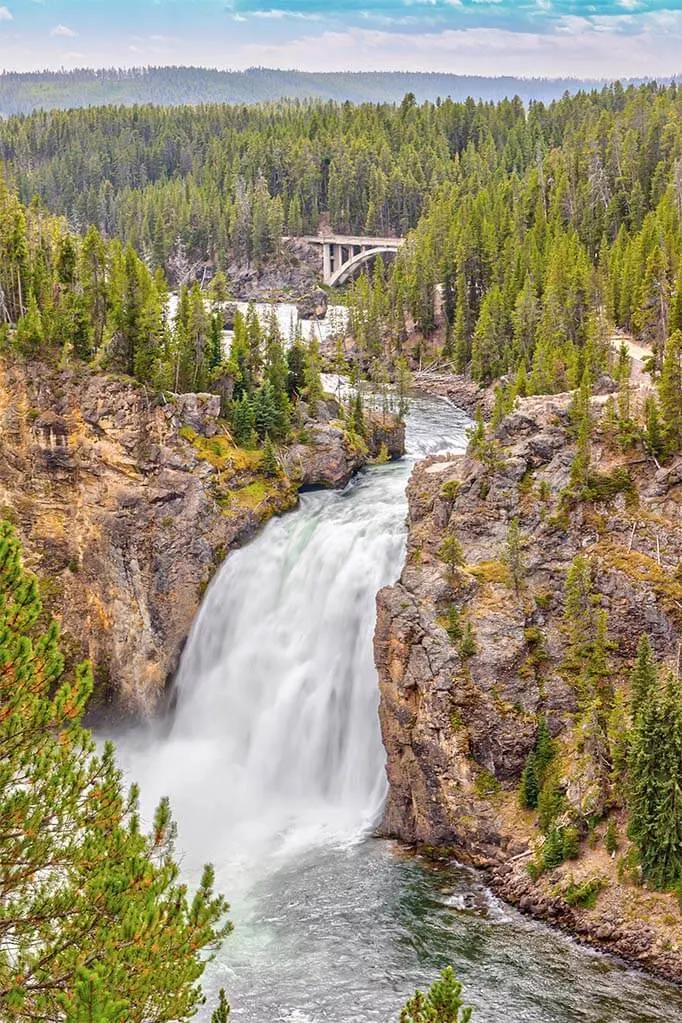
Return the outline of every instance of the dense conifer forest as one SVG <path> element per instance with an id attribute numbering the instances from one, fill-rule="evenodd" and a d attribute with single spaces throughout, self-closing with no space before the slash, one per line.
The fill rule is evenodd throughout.
<path id="1" fill-rule="evenodd" d="M 676 405 L 682 311 L 682 99 L 676 86 L 614 87 L 524 109 L 522 102 L 418 104 L 410 94 L 397 106 L 300 103 L 264 107 L 106 108 L 15 117 L 0 125 L 0 150 L 9 184 L 2 194 L 4 254 L 0 320 L 19 324 L 14 344 L 27 351 L 68 339 L 76 355 L 87 359 L 106 348 L 111 364 L 157 386 L 199 390 L 221 376 L 219 305 L 230 293 L 224 270 L 234 260 L 257 264 L 277 257 L 283 231 L 295 236 L 327 222 L 337 231 L 408 234 L 408 244 L 388 271 L 381 262 L 351 288 L 351 324 L 358 349 L 367 363 L 386 351 L 395 362 L 412 327 L 427 339 L 435 330 L 439 297 L 447 325 L 443 351 L 455 369 L 485 383 L 505 374 L 513 378 L 501 401 L 511 402 L 515 393 L 546 393 L 578 386 L 586 369 L 593 375 L 605 367 L 614 325 L 652 346 L 654 369 L 659 375 L 666 450 L 680 447 Z M 205 310 L 198 284 L 184 286 L 172 338 L 164 317 L 168 269 L 182 257 L 208 262 L 217 275 L 211 287 L 215 313 Z M 236 398 L 266 382 L 260 371 L 265 343 L 253 319 L 250 327 L 239 320 L 232 356 Z M 266 375 L 285 378 L 273 365 L 284 358 L 272 350 Z M 66 222 L 44 217 L 41 206 L 66 217 Z"/>
<path id="2" fill-rule="evenodd" d="M 606 84 L 569 78 L 557 79 L 500 77 L 496 78 L 435 73 L 383 72 L 340 72 L 316 73 L 255 67 L 242 71 L 231 71 L 194 67 L 147 67 L 130 69 L 80 69 L 71 71 L 7 72 L 0 73 L 0 115 L 29 113 L 36 109 L 59 109 L 110 104 L 125 106 L 140 104 L 173 105 L 213 103 L 263 103 L 284 99 L 315 99 L 359 103 L 399 103 L 406 93 L 413 91 L 419 102 L 448 97 L 456 101 L 466 100 L 469 96 L 486 101 L 497 102 L 508 96 L 519 95 L 525 103 L 534 100 L 550 102 L 566 93 Z"/>

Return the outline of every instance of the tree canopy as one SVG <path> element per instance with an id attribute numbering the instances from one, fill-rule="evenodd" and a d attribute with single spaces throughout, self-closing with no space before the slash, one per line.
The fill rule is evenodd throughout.
<path id="1" fill-rule="evenodd" d="M 136 786 L 126 791 L 110 742 L 100 750 L 80 721 L 93 685 L 89 665 L 82 664 L 66 677 L 56 622 L 44 622 L 36 579 L 23 568 L 19 542 L 11 525 L 0 521 L 0 999 L 4 1021 L 160 1023 L 190 1018 L 204 999 L 199 982 L 209 953 L 230 930 L 225 900 L 214 892 L 212 867 L 206 866 L 196 892 L 190 894 L 173 857 L 174 826 L 167 799 L 159 803 L 149 832 L 141 827 Z"/>

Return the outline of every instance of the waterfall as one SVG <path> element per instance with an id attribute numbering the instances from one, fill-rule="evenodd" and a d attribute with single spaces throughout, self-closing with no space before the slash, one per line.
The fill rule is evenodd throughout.
<path id="1" fill-rule="evenodd" d="M 232 891 L 236 869 L 315 846 L 352 841 L 365 833 L 377 819 L 385 793 L 384 755 L 377 716 L 378 694 L 372 647 L 376 592 L 399 575 L 404 555 L 406 502 L 404 492 L 413 457 L 436 449 L 462 447 L 466 418 L 444 403 L 421 400 L 409 422 L 408 443 L 411 453 L 402 463 L 372 468 L 342 492 L 304 493 L 299 510 L 271 522 L 251 544 L 229 556 L 209 588 L 184 652 L 177 682 L 177 706 L 170 734 L 151 743 L 147 739 L 123 742 L 123 757 L 149 801 L 168 793 L 180 825 L 180 845 L 191 866 L 210 859 L 225 870 Z"/>

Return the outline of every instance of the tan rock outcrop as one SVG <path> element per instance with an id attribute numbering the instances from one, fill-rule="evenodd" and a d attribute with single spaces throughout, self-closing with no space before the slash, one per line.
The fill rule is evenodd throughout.
<path id="1" fill-rule="evenodd" d="M 265 478 L 260 470 L 261 454 L 233 448 L 219 419 L 220 401 L 215 395 L 179 395 L 160 400 L 130 380 L 73 368 L 60 370 L 37 363 L 8 363 L 0 365 L 0 515 L 15 522 L 24 543 L 27 564 L 39 574 L 46 609 L 60 619 L 71 659 L 91 658 L 96 675 L 96 703 L 104 712 L 151 713 L 157 707 L 167 681 L 172 676 L 206 584 L 229 550 L 248 539 L 270 516 L 293 507 L 302 480 L 333 486 L 344 483 L 367 458 L 348 452 L 341 429 L 320 453 L 314 434 L 298 452 L 301 478 Z"/>

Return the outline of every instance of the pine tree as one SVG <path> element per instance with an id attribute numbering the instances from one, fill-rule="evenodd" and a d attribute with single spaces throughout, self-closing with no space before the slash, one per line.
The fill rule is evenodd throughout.
<path id="1" fill-rule="evenodd" d="M 109 296 L 106 276 L 107 272 L 106 262 L 107 258 L 105 241 L 94 226 L 88 229 L 81 248 L 77 274 L 92 325 L 95 350 L 99 350 L 102 344 L 109 301 Z"/>
<path id="2" fill-rule="evenodd" d="M 31 294 L 25 315 L 19 320 L 14 339 L 14 346 L 23 356 L 33 357 L 39 354 L 45 340 L 43 320 L 35 296 Z"/>
<path id="3" fill-rule="evenodd" d="M 219 311 L 214 311 L 210 317 L 210 321 L 208 341 L 206 357 L 207 361 L 207 366 L 209 373 L 219 367 L 223 361 L 223 322 L 222 317 Z"/>
<path id="4" fill-rule="evenodd" d="M 456 579 L 457 569 L 465 565 L 465 557 L 462 545 L 454 530 L 450 530 L 446 535 L 439 546 L 437 553 L 439 558 L 446 565 L 448 577 L 452 585 Z"/>
<path id="5" fill-rule="evenodd" d="M 231 414 L 231 422 L 233 437 L 237 444 L 241 446 L 249 446 L 253 443 L 255 435 L 255 415 L 252 400 L 245 391 L 238 400 L 233 403 Z"/>
<path id="6" fill-rule="evenodd" d="M 591 462 L 590 442 L 591 434 L 590 398 L 591 394 L 591 381 L 589 369 L 584 370 L 580 387 L 574 396 L 571 411 L 572 424 L 576 439 L 576 451 L 571 464 L 570 473 L 570 482 L 578 493 L 583 493 L 589 481 Z"/>
<path id="7" fill-rule="evenodd" d="M 266 381 L 264 385 L 253 394 L 251 401 L 251 405 L 253 409 L 255 430 L 259 440 L 263 441 L 267 435 L 276 436 L 280 435 L 279 425 L 280 415 L 274 391 L 270 382 Z"/>
<path id="8" fill-rule="evenodd" d="M 72 678 L 64 678 L 58 626 L 53 622 L 40 631 L 41 607 L 36 579 L 24 571 L 18 539 L 8 523 L 0 523 L 0 871 L 3 881 L 0 908 L 0 998 L 6 1023 L 41 1019 L 117 1023 L 159 1023 L 191 1017 L 203 1000 L 198 983 L 205 965 L 205 955 L 227 931 L 224 900 L 213 893 L 213 869 L 206 868 L 196 893 L 190 900 L 173 857 L 174 826 L 166 800 L 158 806 L 149 835 L 141 831 L 137 788 L 125 793 L 110 742 L 99 751 L 80 721 L 93 685 L 88 664 L 79 665 Z"/>
<path id="9" fill-rule="evenodd" d="M 653 395 L 648 395 L 645 400 L 644 412 L 645 416 L 645 422 L 643 440 L 645 451 L 655 459 L 659 459 L 665 454 L 665 445 L 663 425 L 660 416 L 658 403 Z"/>
<path id="10" fill-rule="evenodd" d="M 230 1007 L 226 998 L 224 989 L 221 988 L 219 994 L 219 1001 L 217 1006 L 211 1016 L 211 1023 L 228 1023 L 230 1015 Z"/>
<path id="11" fill-rule="evenodd" d="M 568 642 L 568 648 L 565 655 L 564 663 L 566 668 L 577 681 L 588 661 L 595 633 L 596 621 L 595 607 L 596 601 L 593 590 L 591 564 L 585 557 L 579 555 L 573 560 L 567 572 L 564 590 L 564 628 Z"/>
<path id="12" fill-rule="evenodd" d="M 545 717 L 541 716 L 539 720 L 534 752 L 538 773 L 542 779 L 547 768 L 554 757 L 556 751 L 554 742 Z"/>
<path id="13" fill-rule="evenodd" d="M 507 538 L 502 556 L 502 562 L 506 566 L 513 585 L 515 594 L 518 595 L 526 573 L 527 568 L 524 555 L 524 551 L 527 544 L 526 538 L 520 529 L 518 518 L 514 518 L 510 521 Z"/>
<path id="14" fill-rule="evenodd" d="M 663 744 L 659 751 L 659 762 L 657 768 L 659 782 L 658 801 L 656 816 L 656 859 L 647 874 L 658 887 L 670 887 L 682 879 L 682 684 L 671 672 L 661 695 L 661 713 L 665 734 Z"/>
<path id="15" fill-rule="evenodd" d="M 540 781 L 538 776 L 536 756 L 532 752 L 526 760 L 521 779 L 520 795 L 521 805 L 527 809 L 533 809 L 537 808 L 540 789 Z"/>
<path id="16" fill-rule="evenodd" d="M 275 448 L 269 435 L 267 435 L 264 444 L 261 464 L 261 468 L 265 475 L 273 477 L 279 475 L 279 465 Z"/>
<path id="17" fill-rule="evenodd" d="M 649 698 L 654 692 L 657 686 L 658 679 L 657 670 L 648 634 L 642 634 L 639 641 L 635 666 L 630 677 L 631 693 L 630 707 L 633 720 L 635 720 L 640 712 L 646 705 Z"/>
<path id="18" fill-rule="evenodd" d="M 638 848 L 643 877 L 659 888 L 671 887 L 682 878 L 682 688 L 679 681 L 671 673 L 664 688 L 650 693 L 640 710 L 635 722 L 628 766 L 628 804 L 630 812 L 629 835 Z"/>
<path id="19" fill-rule="evenodd" d="M 426 994 L 418 991 L 407 1002 L 400 1015 L 400 1023 L 469 1023 L 472 1017 L 472 1009 L 464 1007 L 462 999 L 462 984 L 456 980 L 453 969 L 449 967 L 442 971 L 440 978 L 434 983 Z"/>
<path id="20" fill-rule="evenodd" d="M 612 707 L 608 715 L 607 734 L 611 771 L 612 794 L 616 800 L 621 801 L 622 783 L 625 779 L 631 740 L 631 720 L 629 712 L 628 702 L 622 691 L 618 691 L 615 696 Z"/>
<path id="21" fill-rule="evenodd" d="M 213 307 L 218 306 L 227 301 L 230 295 L 229 284 L 226 275 L 223 270 L 218 270 L 214 275 L 209 284 L 207 292 L 209 300 Z"/>
<path id="22" fill-rule="evenodd" d="M 312 416 L 316 416 L 318 405 L 323 397 L 323 391 L 321 379 L 321 359 L 318 341 L 312 339 L 306 349 L 305 368 L 304 372 L 305 384 L 303 395 Z"/>
<path id="23" fill-rule="evenodd" d="M 664 427 L 665 453 L 673 455 L 682 450 L 682 330 L 676 330 L 670 336 L 665 345 L 661 373 L 658 385 L 662 419 Z"/>
<path id="24" fill-rule="evenodd" d="M 287 364 L 288 368 L 287 379 L 287 392 L 290 398 L 300 396 L 303 392 L 305 385 L 305 372 L 306 354 L 304 345 L 296 339 L 287 352 Z"/>
<path id="25" fill-rule="evenodd" d="M 547 770 L 555 755 L 555 745 L 548 727 L 546 719 L 543 715 L 539 720 L 536 737 L 533 749 L 528 756 L 521 778 L 520 798 L 522 806 L 528 809 L 534 809 L 538 807 L 540 793 L 547 774 Z"/>

